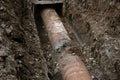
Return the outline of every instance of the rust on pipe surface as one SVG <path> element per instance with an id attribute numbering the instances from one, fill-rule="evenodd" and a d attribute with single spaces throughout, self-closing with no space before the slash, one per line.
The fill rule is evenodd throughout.
<path id="1" fill-rule="evenodd" d="M 48 8 L 43 10 L 42 9 L 41 16 L 42 18 L 45 26 L 48 33 L 49 38 L 52 45 L 55 50 L 60 48 L 66 45 L 67 43 L 68 45 L 71 40 L 68 35 L 67 31 L 66 31 L 62 22 L 61 21 L 61 20 L 55 10 L 50 8 Z"/>
<path id="2" fill-rule="evenodd" d="M 41 15 L 42 18 L 45 26 L 48 33 L 49 38 L 52 45 L 55 50 L 62 47 L 66 44 L 70 43 L 71 41 L 71 40 L 68 35 L 67 31 L 65 29 L 63 24 L 60 19 L 55 10 L 50 8 L 45 8 L 47 9 L 42 10 Z M 60 65 L 60 69 L 63 75 L 63 79 L 66 80 L 91 80 L 91 78 L 83 62 L 76 56 L 72 55 L 72 53 L 68 50 L 70 49 L 66 50 L 68 48 L 64 49 L 64 51 L 62 51 L 60 56 L 57 58 Z"/>
<path id="3" fill-rule="evenodd" d="M 66 80 L 92 80 L 84 64 L 80 59 L 78 56 L 74 56 L 71 54 L 67 54 L 65 53 L 63 58 L 61 58 L 59 62 L 61 67 L 61 70 L 63 75 L 63 79 Z"/>

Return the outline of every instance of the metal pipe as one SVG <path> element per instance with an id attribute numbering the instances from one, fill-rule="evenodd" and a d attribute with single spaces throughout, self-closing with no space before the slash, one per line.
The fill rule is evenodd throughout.
<path id="1" fill-rule="evenodd" d="M 63 79 L 66 80 L 92 80 L 83 62 L 81 61 L 83 60 L 79 60 L 81 59 L 77 56 L 73 56 L 75 55 L 70 54 L 70 52 L 67 53 L 66 51 L 63 57 L 63 59 L 62 57 L 59 61 L 61 69 L 63 75 Z"/>
<path id="2" fill-rule="evenodd" d="M 55 10 L 50 8 L 45 8 L 47 9 L 42 10 L 41 15 L 42 18 L 45 26 L 48 33 L 49 38 L 52 45 L 55 50 L 60 48 L 64 46 L 67 42 L 68 45 L 71 41 L 71 40 L 68 35 L 67 31 L 65 29 L 63 24 L 60 19 Z M 64 80 L 91 80 L 91 78 L 86 68 L 83 63 L 77 56 L 73 56 L 69 50 L 63 49 L 65 50 L 60 52 L 62 53 L 61 56 L 63 57 L 57 59 L 59 59 L 58 61 L 60 64 L 61 68 L 60 68 L 63 75 Z"/>
<path id="3" fill-rule="evenodd" d="M 48 8 L 49 9 L 45 9 L 41 12 L 41 16 L 44 22 L 44 24 L 48 33 L 49 38 L 52 45 L 55 50 L 56 50 L 66 45 L 67 43 L 68 45 L 70 41 L 71 41 L 66 30 L 65 29 L 63 24 L 60 19 L 58 15 L 54 9 Z"/>

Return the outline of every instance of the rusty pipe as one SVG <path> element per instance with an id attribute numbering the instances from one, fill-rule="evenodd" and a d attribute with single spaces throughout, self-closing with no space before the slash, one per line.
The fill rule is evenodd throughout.
<path id="1" fill-rule="evenodd" d="M 63 44 L 70 43 L 71 41 L 71 40 L 68 35 L 67 31 L 66 31 L 62 22 L 54 9 L 48 8 L 45 9 L 41 11 L 41 16 L 43 20 L 45 26 L 48 33 L 49 38 L 52 45 L 55 50 L 62 47 L 63 46 L 65 45 Z M 73 56 L 73 55 L 69 53 L 72 53 L 68 51 L 70 50 L 65 51 L 67 50 L 65 49 L 66 50 L 61 52 L 65 55 L 62 57 L 57 59 L 59 59 L 58 62 L 60 63 L 60 67 L 62 68 L 60 68 L 63 75 L 63 79 L 66 80 L 91 80 L 91 78 L 86 68 L 83 63 L 77 56 Z"/>
<path id="2" fill-rule="evenodd" d="M 69 53 L 72 53 L 70 52 L 65 52 L 64 56 L 59 60 L 60 66 L 61 72 L 62 70 L 63 78 L 65 80 L 92 80 L 84 64 L 81 59 L 77 56 L 75 56 Z"/>
<path id="3" fill-rule="evenodd" d="M 45 9 L 41 12 L 41 16 L 43 20 L 45 26 L 48 33 L 48 36 L 52 45 L 55 50 L 59 49 L 60 48 L 66 44 L 69 44 L 70 40 L 71 41 L 66 30 L 65 29 L 63 24 L 58 16 L 58 15 L 54 9 L 48 8 L 49 9 Z"/>

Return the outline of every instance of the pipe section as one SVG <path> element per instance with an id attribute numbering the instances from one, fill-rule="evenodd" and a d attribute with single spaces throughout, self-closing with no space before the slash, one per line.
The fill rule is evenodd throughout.
<path id="1" fill-rule="evenodd" d="M 84 65 L 84 64 L 80 59 L 78 56 L 71 55 L 69 51 L 68 55 L 65 51 L 64 57 L 63 55 L 63 59 L 62 57 L 60 61 L 59 61 L 61 69 L 63 75 L 63 79 L 66 80 L 92 80 L 85 66 Z"/>
<path id="2" fill-rule="evenodd" d="M 45 26 L 48 33 L 49 38 L 52 45 L 55 50 L 60 48 L 67 44 L 68 44 L 72 41 L 71 40 L 68 35 L 67 31 L 65 30 L 64 26 L 59 17 L 54 9 L 48 8 L 43 10 L 42 9 L 41 16 L 42 18 Z M 61 68 L 60 69 L 63 75 L 63 79 L 66 80 L 91 80 L 91 78 L 86 68 L 81 60 L 76 56 L 72 55 L 72 54 L 69 50 L 68 48 L 68 50 L 64 49 L 64 51 L 61 51 L 61 55 L 57 58 Z M 68 47 L 70 47 L 69 45 Z"/>
<path id="3" fill-rule="evenodd" d="M 71 41 L 68 35 L 66 30 L 65 29 L 63 24 L 60 19 L 58 15 L 54 9 L 48 8 L 49 9 L 45 9 L 41 12 L 41 16 L 43 20 L 45 26 L 48 33 L 49 38 L 52 45 L 55 50 L 59 49 L 60 48 L 61 48 L 67 44 L 69 44 L 70 40 Z"/>

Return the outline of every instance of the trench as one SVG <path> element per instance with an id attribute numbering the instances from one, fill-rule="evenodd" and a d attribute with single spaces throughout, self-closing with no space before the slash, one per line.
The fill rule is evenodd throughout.
<path id="1" fill-rule="evenodd" d="M 38 35 L 40 39 L 41 47 L 43 51 L 43 54 L 45 58 L 47 61 L 47 65 L 49 69 L 51 69 L 50 66 L 51 66 L 50 63 L 52 60 L 51 59 L 52 57 L 51 56 L 53 52 L 52 46 L 50 44 L 47 33 L 43 24 L 43 22 L 41 18 L 39 10 L 36 9 L 34 15 L 35 21 L 36 27 L 37 25 Z M 51 80 L 53 79 L 53 75 L 52 72 L 48 72 L 48 76 L 50 79 Z M 53 70 L 48 70 L 51 71 Z M 48 62 L 49 60 L 49 64 Z"/>
<path id="2" fill-rule="evenodd" d="M 55 54 L 55 50 L 54 52 L 53 48 L 50 43 L 48 36 L 48 32 L 47 32 L 43 23 L 43 21 L 40 15 L 40 10 L 42 9 L 40 5 L 39 7 L 38 5 L 36 9 L 35 7 L 34 14 L 35 22 L 37 27 L 38 33 L 38 37 L 39 35 L 41 45 L 43 52 L 43 54 L 45 58 L 47 61 L 47 65 L 49 70 L 48 71 L 48 76 L 50 80 L 57 80 L 55 79 L 59 80 L 63 80 L 61 72 L 58 70 L 56 70 L 57 61 L 56 63 L 55 59 L 56 60 L 55 58 L 57 57 L 53 54 Z M 61 11 L 57 10 L 62 7 L 58 7 L 60 8 L 55 8 L 55 10 L 58 14 L 64 26 L 68 33 L 68 35 L 72 41 L 71 42 L 73 48 L 76 47 L 81 47 L 83 42 L 82 41 L 79 37 L 78 34 L 74 28 L 75 27 L 67 18 L 63 17 L 63 14 L 62 16 Z M 42 7 L 47 8 L 43 6 L 42 6 Z M 60 3 L 59 6 L 61 5 Z M 53 6 L 54 7 L 57 5 Z M 78 49 L 77 51 L 79 51 Z M 74 50 L 73 51 L 74 53 Z"/>
<path id="3" fill-rule="evenodd" d="M 86 44 L 87 45 L 82 47 L 82 54 L 78 52 L 78 56 L 83 56 L 83 60 L 87 66 L 93 78 L 93 80 L 118 80 L 120 77 L 119 78 L 120 72 L 119 64 L 120 62 L 119 58 L 120 48 L 120 34 L 119 36 L 120 30 L 119 26 L 120 18 L 119 1 L 115 0 L 116 4 L 112 4 L 109 8 L 109 1 L 105 2 L 102 5 L 97 3 L 103 1 L 91 1 L 89 0 L 87 1 L 81 0 L 83 1 L 76 0 L 74 1 L 70 0 L 66 0 L 66 17 L 60 16 L 62 21 L 63 22 L 68 33 L 70 38 L 72 39 L 72 43 L 76 46 L 80 48 L 84 42 L 88 40 L 84 38 L 87 36 L 86 35 L 82 35 L 81 30 L 82 21 L 86 21 L 89 23 L 92 33 L 88 33 L 92 37 L 90 45 L 86 43 Z M 36 80 L 38 79 L 42 80 L 44 79 L 40 77 L 44 77 L 45 79 L 46 80 L 46 75 L 45 75 L 43 74 L 47 72 L 48 71 L 48 77 L 52 80 L 62 80 L 60 72 L 56 73 L 57 69 L 55 68 L 56 66 L 56 62 L 52 59 L 56 58 L 52 55 L 54 55 L 54 51 L 52 47 L 48 38 L 48 35 L 41 19 L 39 11 L 35 10 L 35 14 L 34 14 L 39 35 L 41 45 L 40 46 L 39 44 L 39 40 L 35 40 L 35 35 L 38 36 L 38 35 L 33 29 L 34 20 L 28 15 L 33 15 L 30 10 L 28 6 L 32 6 L 27 4 L 26 5 L 27 1 L 22 2 L 18 0 L 13 2 L 9 0 L 5 1 L 3 0 L 4 4 L 3 2 L 4 7 L 0 9 L 0 12 L 5 13 L 4 15 L 0 13 L 0 17 L 2 15 L 2 19 L 1 20 L 0 18 L 0 22 L 3 18 L 3 23 L 4 21 L 6 25 L 11 25 L 11 21 L 16 23 L 12 25 L 14 29 L 9 28 L 5 31 L 7 32 L 7 36 L 5 38 L 6 32 L 5 34 L 3 33 L 4 27 L 3 28 L 0 33 L 2 33 L 2 34 L 3 40 L 1 43 L 5 43 L 0 46 L 5 46 L 11 49 L 7 61 L 1 63 L 7 65 L 2 68 L 0 64 L 1 72 L 0 79 L 5 80 L 7 79 L 12 80 L 16 80 L 18 77 L 18 80 L 25 80 L 32 79 L 37 76 L 35 74 L 33 73 L 37 73 L 42 74 L 39 70 L 41 70 L 41 62 L 35 61 L 34 60 L 39 58 L 41 61 L 41 55 L 38 54 L 42 48 L 45 57 L 47 64 L 49 70 L 44 71 L 42 75 L 38 76 Z M 19 28 L 19 22 L 21 22 L 24 29 Z M 90 5 L 90 10 L 89 8 L 89 4 L 87 7 L 87 5 L 89 1 L 92 3 Z M 37 47 L 34 43 L 38 44 L 41 48 L 37 48 Z M 10 78 L 12 75 L 16 77 L 16 79 Z M 29 61 L 34 63 L 36 64 L 29 64 Z M 24 35 L 24 32 L 28 32 L 28 34 Z M 13 30 L 11 36 L 11 31 L 8 30 Z M 59 11 L 57 10 L 58 14 L 60 15 Z M 28 49 L 30 45 L 31 47 L 32 48 Z M 34 69 L 37 67 L 36 72 Z M 10 15 L 6 13 L 10 12 Z M 20 18 L 20 21 L 16 19 Z M 6 22 L 7 19 L 10 22 Z M 87 25 L 83 25 L 84 28 Z M 15 57 L 13 53 L 16 53 Z M 1 73 L 5 73 L 5 77 L 3 74 Z M 15 58 L 15 59 L 13 62 L 12 60 Z M 110 2 L 111 5 L 112 0 Z M 15 8 L 15 12 L 14 14 L 14 10 Z M 107 12 L 105 11 L 103 10 L 107 10 Z M 30 37 L 28 36 L 32 36 L 32 38 Z M 5 68 L 5 72 L 3 68 Z M 86 6 L 84 5 L 85 2 Z M 13 7 L 9 7 L 12 6 L 13 4 Z M 11 4 L 8 3 L 11 2 Z M 83 18 L 83 20 L 80 19 Z M 10 46 L 7 45 L 10 44 Z M 67 17 L 68 19 L 65 18 Z M 28 23 L 30 22 L 31 24 Z"/>

